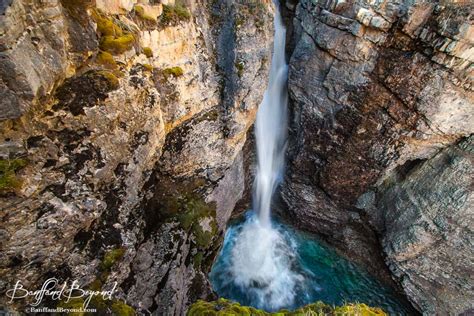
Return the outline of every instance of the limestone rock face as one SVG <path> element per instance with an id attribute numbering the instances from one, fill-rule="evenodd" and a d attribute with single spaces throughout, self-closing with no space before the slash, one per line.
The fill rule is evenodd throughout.
<path id="1" fill-rule="evenodd" d="M 395 175 L 380 187 L 374 208 L 381 218 L 383 234 L 382 244 L 387 255 L 387 262 L 394 275 L 401 279 L 404 288 L 422 310 L 429 314 L 459 314 L 469 309 L 474 295 L 471 285 L 474 259 L 472 248 L 474 241 L 474 194 L 472 190 L 474 175 L 474 140 L 472 136 L 442 150 L 431 159 L 421 162 L 410 169 Z"/>
<path id="2" fill-rule="evenodd" d="M 94 285 L 106 289 L 118 282 L 118 296 L 138 311 L 158 311 L 165 315 L 183 315 L 191 302 L 211 295 L 207 274 L 220 243 L 222 232 L 234 206 L 244 190 L 242 149 L 267 83 L 273 35 L 271 2 L 251 3 L 244 1 L 186 1 L 179 7 L 173 2 L 108 0 L 100 1 L 13 1 L 2 2 L 1 30 L 0 91 L 0 155 L 2 163 L 24 158 L 28 165 L 15 173 L 15 187 L 0 187 L 1 231 L 2 240 L 0 290 L 5 291 L 20 279 L 26 287 L 33 288 L 50 276 L 58 277 L 61 281 L 77 279 L 85 287 Z M 125 250 L 123 256 L 104 272 L 103 257 L 117 249 Z M 21 302 L 9 308 L 22 308 Z"/>
<path id="3" fill-rule="evenodd" d="M 410 299 L 422 312 L 443 314 L 451 308 L 459 313 L 467 309 L 473 298 L 456 279 L 456 268 L 466 277 L 472 276 L 472 261 L 465 257 L 456 260 L 458 245 L 464 243 L 458 228 L 443 232 L 449 241 L 443 244 L 445 259 L 433 249 L 432 258 L 421 263 L 421 258 L 404 263 L 403 254 L 414 250 L 391 249 L 392 245 L 410 244 L 406 231 L 419 229 L 413 216 L 431 216 L 433 204 L 422 204 L 412 211 L 397 200 L 417 197 L 434 201 L 451 201 L 448 191 L 436 191 L 436 185 L 449 186 L 449 179 L 440 175 L 438 182 L 426 183 L 422 194 L 422 177 L 398 184 L 403 188 L 416 190 L 405 195 L 378 193 L 379 189 L 385 192 L 384 182 L 393 175 L 422 161 L 434 167 L 433 178 L 449 165 L 438 157 L 448 147 L 455 148 L 457 143 L 474 132 L 474 98 L 472 76 L 473 49 L 472 22 L 469 17 L 473 6 L 467 3 L 448 4 L 414 3 L 391 1 L 319 1 L 301 0 L 295 8 L 289 0 L 286 8 L 294 10 L 293 31 L 290 40 L 289 90 L 291 102 L 289 166 L 281 195 L 295 224 L 318 233 L 372 270 L 374 263 L 369 254 L 378 250 L 370 250 L 362 245 L 377 245 L 377 238 L 382 240 L 388 264 Z M 407 219 L 405 228 L 390 226 L 398 216 Z M 467 203 L 459 207 L 458 218 L 469 218 Z M 436 281 L 446 285 L 450 294 L 434 291 Z M 442 265 L 448 259 L 452 268 L 447 271 L 435 270 Z M 469 190 L 468 181 L 459 180 L 460 191 Z M 379 237 L 371 232 L 370 226 L 374 226 Z M 438 234 L 428 240 L 438 240 Z M 422 247 L 427 255 L 431 250 Z"/>

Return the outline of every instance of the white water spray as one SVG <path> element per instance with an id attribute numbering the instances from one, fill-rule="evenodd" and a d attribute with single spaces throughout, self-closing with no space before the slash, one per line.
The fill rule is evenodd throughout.
<path id="1" fill-rule="evenodd" d="M 276 11 L 274 21 L 275 34 L 274 39 L 274 48 L 268 86 L 257 114 L 255 129 L 258 162 L 257 171 L 255 182 L 254 203 L 254 208 L 259 214 L 259 218 L 262 225 L 270 226 L 270 210 L 272 197 L 283 173 L 287 124 L 287 111 L 288 95 L 286 86 L 288 69 L 285 58 L 285 46 L 286 32 L 278 6 L 278 3 L 275 3 Z"/>
<path id="2" fill-rule="evenodd" d="M 258 219 L 247 222 L 238 236 L 231 254 L 231 269 L 234 283 L 253 297 L 256 305 L 271 310 L 277 310 L 283 307 L 292 305 L 295 299 L 296 288 L 305 278 L 291 268 L 295 261 L 294 251 L 281 234 L 271 226 L 270 214 L 272 197 L 283 174 L 287 123 L 287 109 L 288 97 L 286 84 L 288 68 L 285 58 L 285 45 L 286 31 L 278 8 L 279 4 L 275 1 L 276 11 L 274 21 L 275 33 L 273 54 L 268 87 L 265 93 L 257 114 L 255 130 L 258 161 L 257 172 L 254 187 L 254 208 L 258 213 Z"/>

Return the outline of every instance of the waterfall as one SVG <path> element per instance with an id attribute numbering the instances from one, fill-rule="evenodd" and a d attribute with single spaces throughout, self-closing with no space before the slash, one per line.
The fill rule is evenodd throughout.
<path id="1" fill-rule="evenodd" d="M 276 11 L 274 21 L 275 32 L 274 43 L 274 48 L 268 86 L 257 114 L 255 131 L 257 147 L 258 165 L 254 188 L 254 209 L 258 214 L 258 218 L 254 216 L 249 218 L 235 237 L 235 242 L 231 251 L 229 265 L 231 277 L 223 281 L 229 285 L 235 286 L 251 298 L 253 305 L 270 310 L 276 310 L 293 304 L 298 286 L 304 281 L 304 277 L 294 269 L 296 258 L 293 246 L 288 241 L 271 223 L 270 214 L 272 196 L 283 174 L 287 123 L 287 108 L 288 98 L 286 85 L 288 68 L 285 58 L 285 43 L 286 31 L 279 10 L 277 1 L 275 1 Z"/>
<path id="2" fill-rule="evenodd" d="M 287 124 L 287 105 L 288 101 L 287 84 L 287 80 L 288 66 L 285 59 L 285 48 L 286 30 L 279 9 L 279 4 L 275 2 L 276 11 L 274 19 L 275 36 L 274 37 L 274 47 L 268 86 L 261 104 L 257 113 L 255 128 L 258 161 L 257 170 L 255 181 L 254 202 L 254 208 L 259 214 L 259 218 L 262 225 L 268 226 L 270 223 L 270 216 L 271 200 L 276 188 L 283 173 Z"/>

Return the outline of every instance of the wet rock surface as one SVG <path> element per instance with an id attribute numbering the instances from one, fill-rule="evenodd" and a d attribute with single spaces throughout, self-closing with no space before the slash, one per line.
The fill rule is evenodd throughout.
<path id="1" fill-rule="evenodd" d="M 367 4 L 361 1 L 347 2 L 332 1 L 328 2 L 302 0 L 294 7 L 289 1 L 286 7 L 294 12 L 292 39 L 289 43 L 289 88 L 291 107 L 289 166 L 281 194 L 291 218 L 298 226 L 320 234 L 348 255 L 365 264 L 371 272 L 383 271 L 376 262 L 377 245 L 381 240 L 386 263 L 409 298 L 419 310 L 431 314 L 457 314 L 469 309 L 473 295 L 463 287 L 472 280 L 459 281 L 455 275 L 463 275 L 469 279 L 473 268 L 469 254 L 457 254 L 473 233 L 459 234 L 460 227 L 433 234 L 453 241 L 443 243 L 439 250 L 425 250 L 425 255 L 406 261 L 402 245 L 421 246 L 421 231 L 415 234 L 419 239 L 412 241 L 407 231 L 418 231 L 418 225 L 413 216 L 430 217 L 436 208 L 442 213 L 459 204 L 457 216 L 468 220 L 472 203 L 467 200 L 448 205 L 453 195 L 447 190 L 438 191 L 437 187 L 451 187 L 453 180 L 438 174 L 449 168 L 449 163 L 438 158 L 444 151 L 454 150 L 460 140 L 473 133 L 474 97 L 472 89 L 472 25 L 469 13 L 473 7 L 469 4 L 435 4 L 421 3 L 407 4 L 389 1 Z M 387 181 L 397 170 L 410 169 L 420 163 L 432 166 L 432 183 L 422 177 L 401 179 L 393 186 L 407 191 L 405 195 L 386 189 Z M 460 193 L 472 190 L 466 181 L 460 179 L 456 184 Z M 416 203 L 413 198 L 421 200 L 415 211 L 403 203 Z M 450 294 L 438 292 L 435 284 L 446 286 Z M 440 267 L 448 260 L 445 271 Z M 460 170 L 469 173 L 464 165 Z"/>

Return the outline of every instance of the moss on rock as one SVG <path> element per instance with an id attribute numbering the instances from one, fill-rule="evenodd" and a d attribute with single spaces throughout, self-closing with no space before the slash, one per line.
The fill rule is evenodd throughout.
<path id="1" fill-rule="evenodd" d="M 352 316 L 383 316 L 388 315 L 382 309 L 370 307 L 364 304 L 347 304 L 336 308 L 322 302 L 318 302 L 310 304 L 293 311 L 283 310 L 273 313 L 266 312 L 249 306 L 242 306 L 238 303 L 222 298 L 212 302 L 208 302 L 200 300 L 190 306 L 187 315 L 190 316 L 220 316 L 229 315 L 268 316 Z"/>
<path id="2" fill-rule="evenodd" d="M 110 270 L 115 264 L 118 261 L 122 258 L 125 253 L 125 249 L 123 248 L 117 248 L 109 251 L 105 254 L 100 266 L 100 268 L 104 271 L 110 271 Z"/>
<path id="3" fill-rule="evenodd" d="M 105 66 L 107 68 L 111 69 L 115 69 L 117 68 L 117 64 L 114 59 L 113 55 L 107 52 L 102 51 L 98 53 L 96 61 L 101 65 Z"/>
<path id="4" fill-rule="evenodd" d="M 147 22 L 157 23 L 157 19 L 154 17 L 148 14 L 147 13 L 144 7 L 140 5 L 135 5 L 134 7 L 134 11 L 137 16 L 143 20 Z"/>
<path id="5" fill-rule="evenodd" d="M 0 192 L 13 191 L 21 187 L 22 181 L 18 177 L 16 173 L 18 171 L 27 165 L 27 161 L 24 159 L 16 159 L 8 160 L 0 159 Z"/>
<path id="6" fill-rule="evenodd" d="M 143 67 L 148 71 L 152 72 L 154 68 L 153 67 L 151 64 L 143 64 Z"/>
<path id="7" fill-rule="evenodd" d="M 149 47 L 144 47 L 143 49 L 143 53 L 144 53 L 146 57 L 150 58 L 153 57 L 153 52 L 151 48 Z"/>
<path id="8" fill-rule="evenodd" d="M 136 42 L 136 38 L 135 37 L 123 22 L 121 22 L 104 14 L 98 10 L 92 10 L 92 17 L 97 25 L 97 31 L 100 37 L 100 50 L 113 54 L 121 54 L 131 49 Z"/>
<path id="9" fill-rule="evenodd" d="M 171 67 L 163 70 L 164 77 L 168 79 L 170 76 L 177 78 L 183 76 L 184 72 L 182 68 L 180 67 Z"/>
<path id="10" fill-rule="evenodd" d="M 135 42 L 135 38 L 133 34 L 126 34 L 121 36 L 116 37 L 112 36 L 105 36 L 101 38 L 100 44 L 100 48 L 105 51 L 109 52 L 113 54 L 121 54 L 131 49 Z"/>
<path id="11" fill-rule="evenodd" d="M 73 298 L 69 301 L 63 300 L 59 302 L 57 306 L 66 309 L 72 309 L 77 311 L 75 312 L 71 312 L 67 315 L 78 316 L 107 315 L 127 316 L 131 316 L 136 315 L 135 310 L 124 302 L 120 300 L 116 299 L 109 300 L 104 298 L 100 295 L 96 295 L 98 296 L 93 296 L 88 305 L 87 304 L 87 309 L 94 309 L 97 311 L 95 313 L 85 312 L 83 311 L 85 302 L 84 298 Z"/>
<path id="12" fill-rule="evenodd" d="M 163 12 L 161 16 L 160 23 L 162 26 L 175 25 L 179 24 L 182 21 L 188 21 L 191 19 L 191 15 L 189 11 L 184 6 L 184 5 L 177 3 L 179 4 L 173 5 L 163 5 Z"/>

